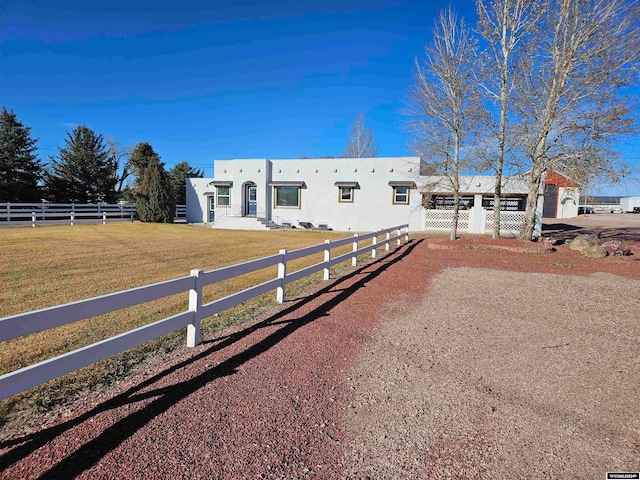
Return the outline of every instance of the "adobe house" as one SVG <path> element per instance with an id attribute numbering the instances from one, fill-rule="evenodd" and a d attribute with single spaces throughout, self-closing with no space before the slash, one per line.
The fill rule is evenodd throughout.
<path id="1" fill-rule="evenodd" d="M 339 231 L 372 231 L 407 222 L 411 231 L 443 231 L 450 223 L 451 202 L 447 200 L 451 193 L 444 181 L 437 182 L 439 191 L 433 191 L 434 179 L 443 177 L 428 177 L 420 174 L 420 157 L 379 157 L 373 158 L 261 159 L 214 160 L 214 178 L 187 179 L 187 222 L 192 223 L 204 223 L 214 228 L 260 230 L 283 226 L 302 228 L 328 228 Z M 488 233 L 487 222 L 491 223 L 493 176 L 468 177 L 462 217 L 471 216 L 460 233 Z M 505 177 L 502 221 L 505 226 L 505 234 L 514 234 L 524 218 L 524 201 L 526 190 L 523 182 L 515 177 Z M 430 207 L 427 198 L 435 198 L 435 203 Z"/>
<path id="2" fill-rule="evenodd" d="M 393 157 L 387 158 L 254 159 L 214 160 L 214 178 L 187 180 L 187 222 L 192 223 L 206 222 L 214 228 L 237 229 L 266 229 L 275 225 L 284 226 L 327 228 L 343 231 L 370 231 L 408 222 L 412 231 L 422 230 L 421 197 L 417 190 L 416 181 L 419 177 L 419 157 Z"/>

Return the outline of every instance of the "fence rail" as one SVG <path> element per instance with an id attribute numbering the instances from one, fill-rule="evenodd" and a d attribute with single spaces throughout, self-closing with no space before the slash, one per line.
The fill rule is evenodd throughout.
<path id="1" fill-rule="evenodd" d="M 46 223 L 69 223 L 73 225 L 78 222 L 100 222 L 105 223 L 109 221 L 132 221 L 138 217 L 135 205 L 131 204 L 85 204 L 35 203 L 0 203 L 0 225 L 5 224 L 30 225 L 34 226 Z"/>
<path id="2" fill-rule="evenodd" d="M 177 218 L 186 218 L 187 214 L 187 209 L 186 205 L 176 205 L 176 210 L 174 216 Z"/>
<path id="3" fill-rule="evenodd" d="M 200 325 L 202 320 L 215 314 L 276 289 L 276 299 L 280 304 L 285 300 L 286 285 L 323 269 L 323 279 L 328 281 L 331 266 L 351 259 L 352 265 L 356 265 L 357 257 L 368 252 L 375 258 L 377 248 L 383 246 L 388 251 L 392 242 L 401 245 L 402 239 L 408 241 L 408 224 L 395 227 L 362 235 L 358 235 L 290 251 L 282 250 L 277 254 L 209 271 L 195 270 L 188 276 L 75 302 L 11 316 L 0 318 L 0 341 L 5 341 L 86 319 L 184 292 L 189 292 L 189 303 L 188 310 L 121 334 L 24 368 L 0 376 L 0 399 L 8 397 L 179 329 L 187 326 L 187 346 L 193 347 L 201 342 Z M 202 291 L 204 286 L 277 265 L 278 277 L 202 305 Z M 323 261 L 290 273 L 287 272 L 287 263 L 292 260 L 320 253 L 324 253 Z M 352 243 L 352 251 L 332 258 L 332 250 Z M 358 243 L 372 238 L 371 244 L 359 248 Z"/>
<path id="4" fill-rule="evenodd" d="M 31 224 L 34 228 L 37 224 L 48 223 L 68 223 L 72 225 L 77 222 L 100 222 L 105 223 L 109 221 L 132 221 L 139 218 L 135 204 L 84 204 L 28 203 L 0 203 L 0 225 L 7 224 L 26 225 Z M 175 218 L 186 218 L 186 205 L 176 205 Z"/>

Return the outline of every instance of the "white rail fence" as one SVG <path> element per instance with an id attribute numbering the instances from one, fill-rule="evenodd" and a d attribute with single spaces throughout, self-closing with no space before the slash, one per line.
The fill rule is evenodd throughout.
<path id="1" fill-rule="evenodd" d="M 180 205 L 176 205 L 176 210 L 174 216 L 177 218 L 186 218 L 187 214 L 187 209 L 186 205 L 182 205 L 178 204 Z"/>
<path id="2" fill-rule="evenodd" d="M 8 397 L 139 345 L 187 326 L 187 346 L 194 347 L 201 342 L 200 322 L 207 317 L 276 289 L 276 299 L 280 304 L 285 300 L 286 285 L 321 270 L 324 280 L 328 280 L 331 266 L 350 260 L 355 267 L 358 256 L 370 252 L 373 259 L 376 255 L 376 248 L 383 246 L 388 251 L 393 241 L 400 247 L 403 237 L 406 242 L 409 237 L 408 224 L 387 229 L 337 240 L 326 240 L 325 243 L 290 251 L 282 250 L 277 254 L 209 271 L 192 270 L 190 275 L 154 284 L 26 313 L 0 318 L 0 342 L 61 326 L 188 291 L 189 295 L 188 310 L 121 334 L 21 369 L 0 376 L 0 399 Z M 205 286 L 277 265 L 277 277 L 206 304 L 202 304 L 202 291 Z M 320 253 L 324 252 L 323 261 L 293 272 L 287 272 L 287 265 L 289 261 Z M 332 249 L 352 244 L 352 251 L 333 257 Z M 359 249 L 358 243 L 369 239 L 371 243 Z"/>
<path id="3" fill-rule="evenodd" d="M 7 224 L 30 225 L 34 227 L 39 224 L 63 223 L 72 225 L 83 222 L 99 222 L 106 223 L 110 221 L 133 221 L 138 218 L 137 211 L 134 204 L 78 204 L 32 203 L 0 203 L 0 225 Z"/>
<path id="4" fill-rule="evenodd" d="M 68 223 L 72 225 L 83 222 L 100 222 L 104 224 L 111 221 L 133 221 L 139 217 L 135 204 L 80 204 L 26 203 L 0 203 L 0 225 L 7 224 L 26 225 L 30 224 L 34 227 L 39 224 L 49 223 Z M 186 205 L 176 205 L 175 218 L 186 218 Z"/>

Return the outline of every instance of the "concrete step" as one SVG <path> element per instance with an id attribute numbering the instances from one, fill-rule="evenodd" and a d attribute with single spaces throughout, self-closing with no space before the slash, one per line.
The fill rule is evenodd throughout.
<path id="1" fill-rule="evenodd" d="M 257 220 L 271 230 L 278 229 L 279 227 L 276 223 L 269 219 L 263 218 L 258 218 Z"/>

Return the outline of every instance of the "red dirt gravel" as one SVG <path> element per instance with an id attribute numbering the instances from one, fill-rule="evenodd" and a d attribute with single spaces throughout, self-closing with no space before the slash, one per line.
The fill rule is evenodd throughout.
<path id="1" fill-rule="evenodd" d="M 540 254 L 506 252 L 490 249 L 496 243 L 487 239 L 476 242 L 475 248 L 460 250 L 435 250 L 428 248 L 429 240 L 420 236 L 394 252 L 326 285 L 304 298 L 289 300 L 284 308 L 226 332 L 196 348 L 180 352 L 173 361 L 86 399 L 84 404 L 56 412 L 39 427 L 0 432 L 0 478 L 294 478 L 312 476 L 319 478 L 341 478 L 349 475 L 353 433 L 348 430 L 346 416 L 353 394 L 348 380 L 368 345 L 375 341 L 384 323 L 414 310 L 428 294 L 432 277 L 447 268 L 476 267 L 511 271 L 585 275 L 601 272 L 639 280 L 640 276 L 638 257 L 585 259 L 561 245 L 556 253 Z M 469 440 L 482 443 L 482 438 Z"/>

